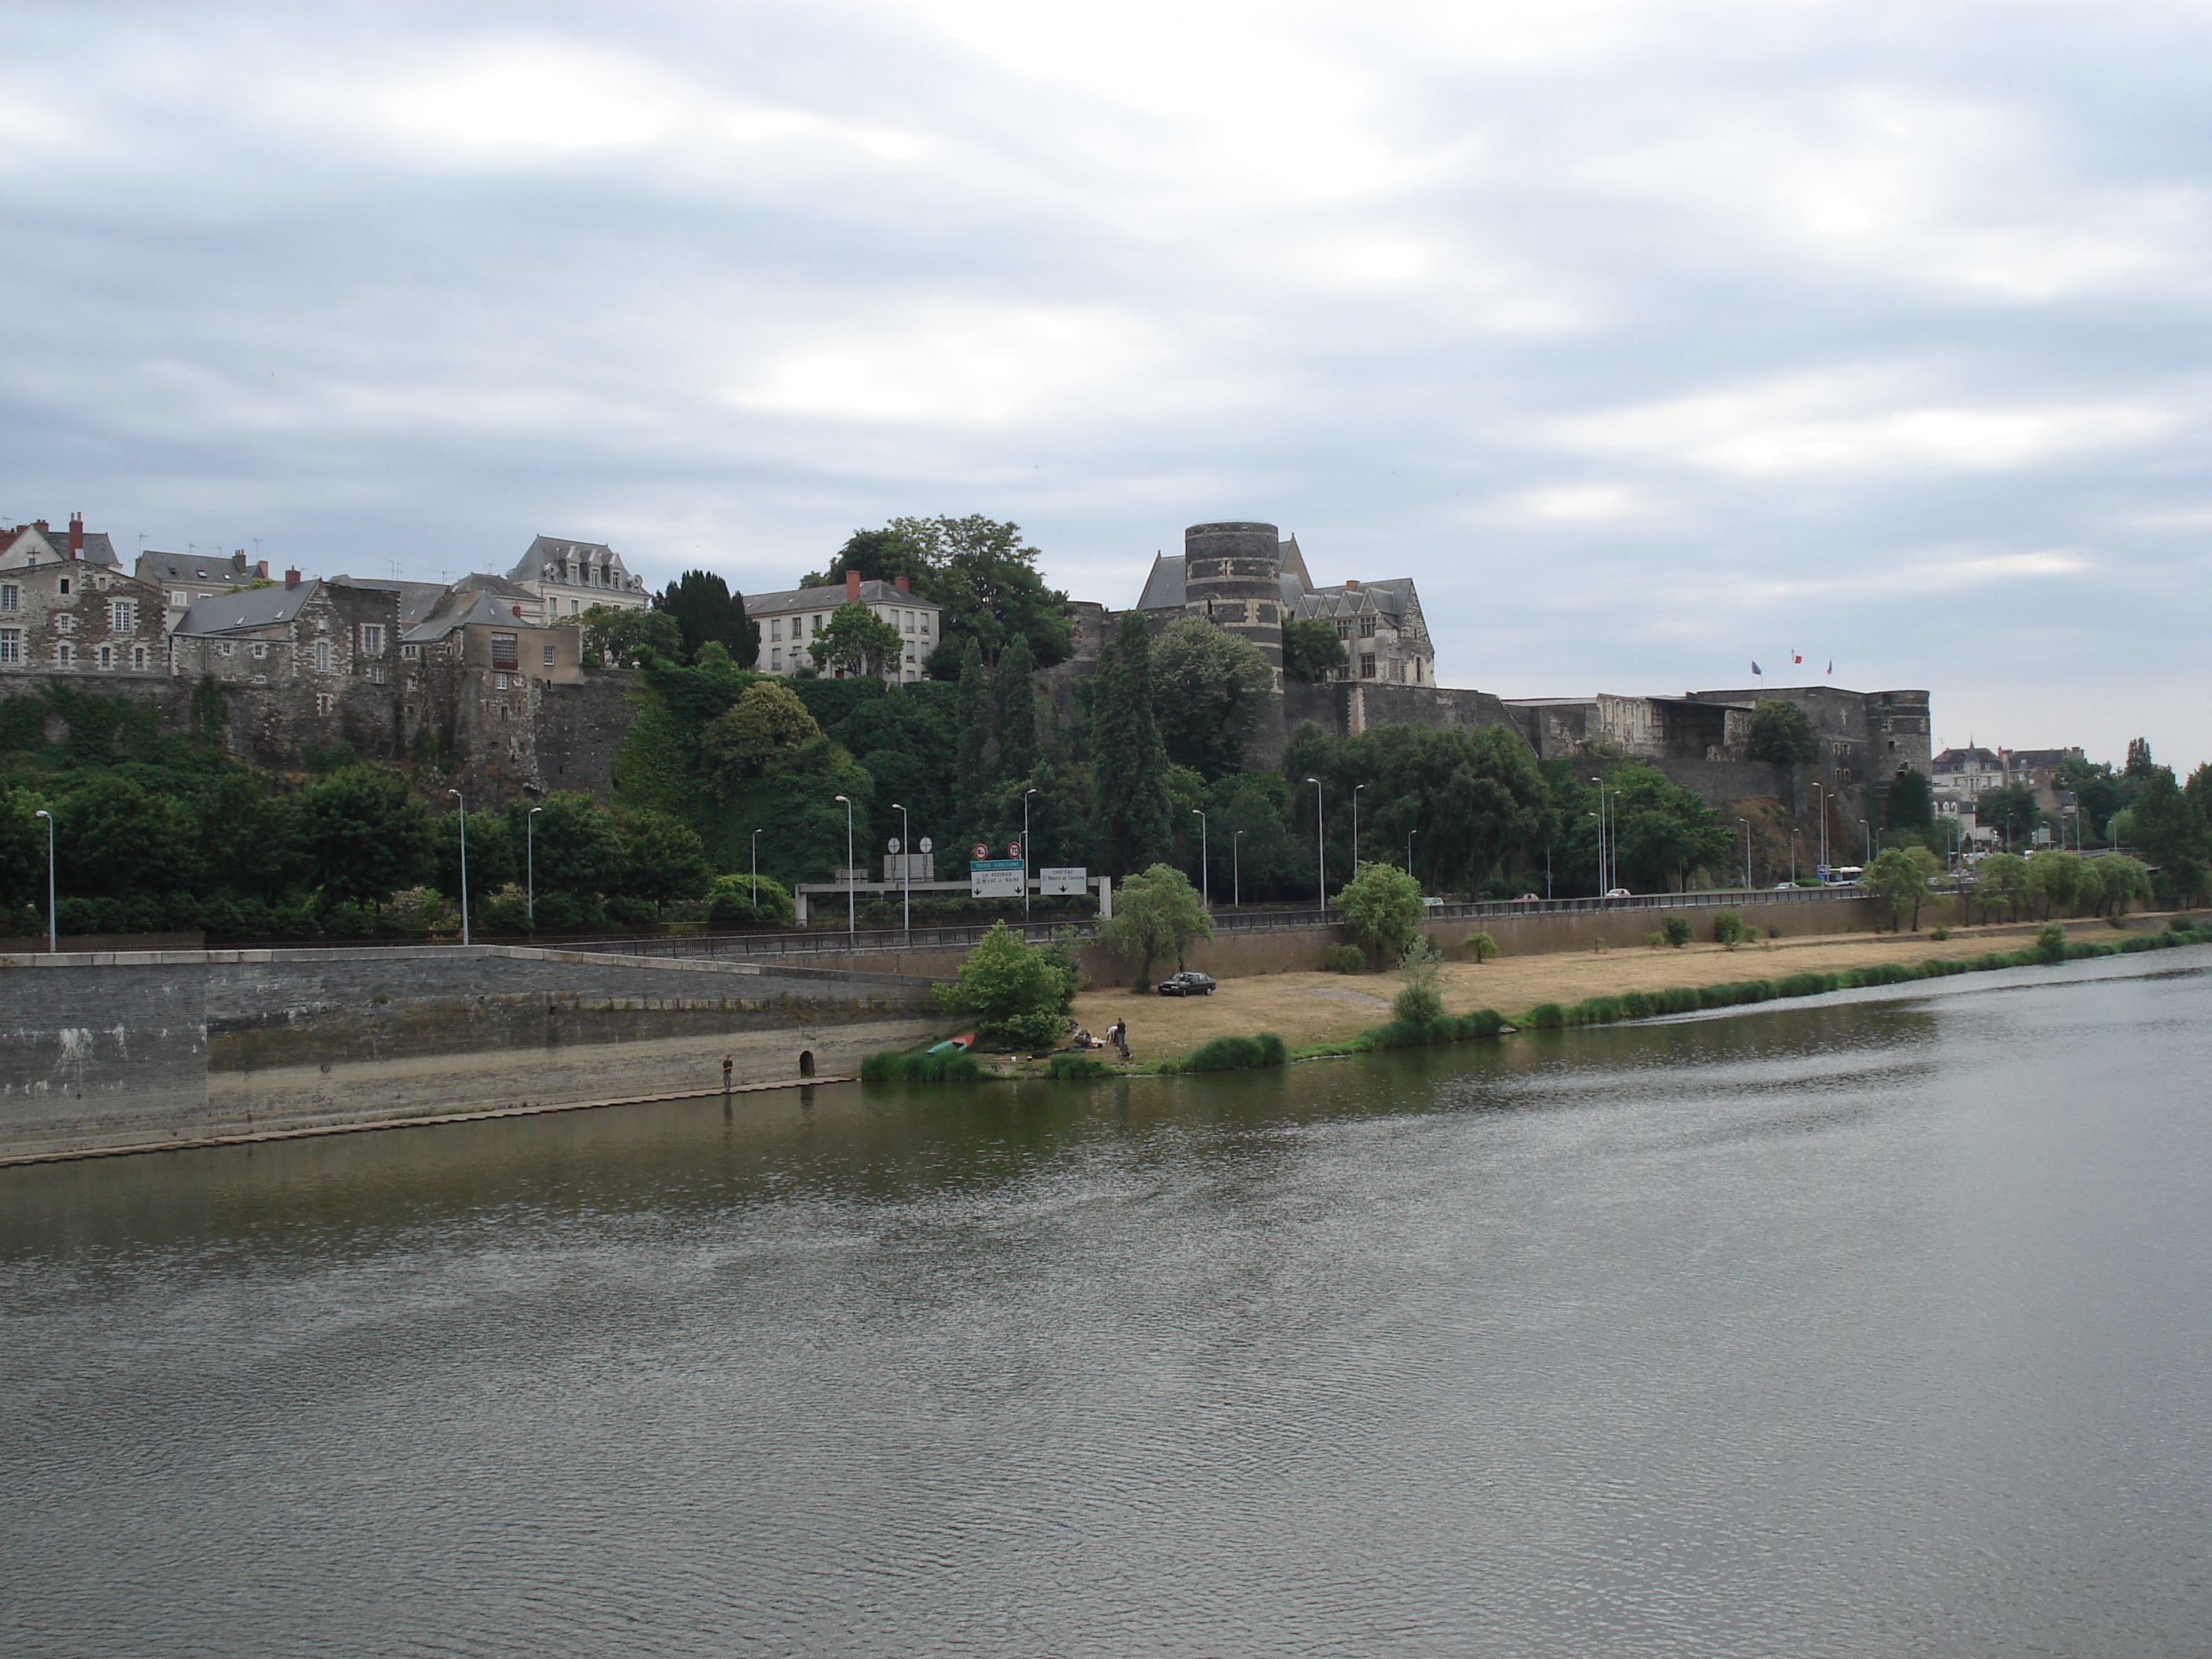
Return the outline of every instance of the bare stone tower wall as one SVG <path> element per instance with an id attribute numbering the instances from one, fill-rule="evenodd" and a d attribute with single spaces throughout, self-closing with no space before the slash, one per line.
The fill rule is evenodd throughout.
<path id="1" fill-rule="evenodd" d="M 1191 526 L 1185 532 L 1185 612 L 1201 617 L 1245 639 L 1259 649 L 1273 670 L 1278 689 L 1282 684 L 1282 625 L 1280 535 L 1276 526 L 1263 523 L 1227 522 Z"/>

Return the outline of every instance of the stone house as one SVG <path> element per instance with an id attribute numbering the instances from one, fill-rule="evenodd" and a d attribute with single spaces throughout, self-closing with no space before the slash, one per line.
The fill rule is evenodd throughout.
<path id="1" fill-rule="evenodd" d="M 267 561 L 248 562 L 242 550 L 229 556 L 177 554 L 149 550 L 137 556 L 135 574 L 162 590 L 166 599 L 165 627 L 173 629 L 192 603 L 270 580 Z"/>
<path id="2" fill-rule="evenodd" d="M 87 534 L 80 517 L 72 519 L 67 536 L 56 535 L 41 521 L 0 535 L 0 673 L 161 677 L 167 672 L 161 592 L 122 571 L 105 534 Z"/>
<path id="3" fill-rule="evenodd" d="M 578 615 L 594 605 L 619 610 L 646 609 L 651 597 L 642 580 L 629 574 L 620 555 L 607 545 L 540 535 L 504 579 L 528 597 L 523 601 L 527 622 L 541 627 Z"/>
<path id="4" fill-rule="evenodd" d="M 305 744 L 333 746 L 343 738 L 365 755 L 392 754 L 399 736 L 399 609 L 397 596 L 386 589 L 298 577 L 288 571 L 285 585 L 241 590 L 193 602 L 171 634 L 172 672 L 180 678 L 210 679 L 225 690 L 229 708 L 228 745 L 233 751 L 267 767 L 292 765 Z"/>
<path id="5" fill-rule="evenodd" d="M 541 737 L 549 726 L 574 736 L 566 690 L 582 686 L 588 678 L 580 662 L 581 629 L 567 625 L 537 627 L 514 602 L 504 604 L 483 589 L 456 587 L 401 634 L 402 723 L 406 742 L 427 726 L 441 753 L 465 757 L 464 785 L 473 798 L 491 800 L 562 787 L 605 787 L 603 776 L 568 776 L 565 761 L 541 755 Z M 611 715 L 615 741 L 626 724 L 628 707 L 618 699 L 599 715 Z"/>
<path id="6" fill-rule="evenodd" d="M 861 603 L 901 633 L 902 646 L 900 660 L 883 676 L 887 684 L 911 683 L 921 678 L 929 656 L 941 639 L 942 608 L 937 603 L 912 592 L 906 577 L 890 582 L 863 579 L 856 573 L 848 573 L 842 586 L 827 586 L 745 596 L 746 615 L 761 629 L 757 669 L 788 678 L 804 667 L 815 666 L 811 641 L 825 629 L 831 616 L 844 603 Z"/>

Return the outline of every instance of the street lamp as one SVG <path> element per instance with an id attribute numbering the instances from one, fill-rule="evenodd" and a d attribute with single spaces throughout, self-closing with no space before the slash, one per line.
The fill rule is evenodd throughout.
<path id="1" fill-rule="evenodd" d="M 892 803 L 892 807 L 902 814 L 902 835 L 901 838 L 902 883 L 902 924 L 905 945 L 911 945 L 910 888 L 912 849 L 909 836 L 908 809 L 899 803 Z"/>
<path id="2" fill-rule="evenodd" d="M 526 903 L 532 929 L 534 933 L 534 818 L 544 808 L 533 806 L 528 812 L 526 818 Z"/>
<path id="3" fill-rule="evenodd" d="M 1022 888 L 1025 922 L 1030 915 L 1030 894 L 1029 868 L 1030 842 L 1030 799 L 1037 791 L 1034 787 L 1025 789 L 1023 799 L 1024 825 L 1021 846 L 1022 858 Z"/>
<path id="4" fill-rule="evenodd" d="M 1750 826 L 1747 819 L 1741 817 L 1737 821 L 1743 826 L 1745 841 L 1744 868 L 1745 885 L 1747 894 L 1752 889 L 1750 835 Z"/>
<path id="5" fill-rule="evenodd" d="M 1861 818 L 1860 822 L 1863 829 L 1865 832 L 1866 853 L 1865 863 L 1869 866 L 1872 864 L 1874 856 L 1871 830 L 1868 819 Z"/>
<path id="6" fill-rule="evenodd" d="M 1794 824 L 1790 832 L 1791 882 L 1793 889 L 1798 884 L 1798 874 L 1796 845 L 1799 830 Z"/>
<path id="7" fill-rule="evenodd" d="M 48 882 L 49 954 L 58 953 L 58 923 L 57 919 L 55 862 L 56 859 L 55 820 L 52 812 L 45 809 L 38 809 L 33 816 L 47 820 L 49 837 L 49 878 Z"/>
<path id="8" fill-rule="evenodd" d="M 1589 781 L 1597 789 L 1599 805 L 1595 816 L 1598 819 L 1598 883 L 1601 896 L 1611 890 L 1613 885 L 1610 849 L 1607 836 L 1607 792 L 1604 778 L 1601 775 Z"/>
<path id="9" fill-rule="evenodd" d="M 1208 828 L 1206 814 L 1201 809 L 1191 809 L 1193 815 L 1200 817 L 1201 821 L 1201 882 L 1202 901 L 1207 909 L 1211 910 L 1210 892 L 1210 873 L 1207 836 Z"/>
<path id="10" fill-rule="evenodd" d="M 468 893 L 465 799 L 459 788 L 449 788 L 448 792 L 459 803 L 460 897 L 464 933 L 463 944 L 465 947 L 472 943 Z"/>
<path id="11" fill-rule="evenodd" d="M 750 833 L 751 870 L 750 874 L 751 893 L 750 901 L 757 912 L 757 839 L 762 830 L 757 828 Z"/>
<path id="12" fill-rule="evenodd" d="M 1316 787 L 1316 823 L 1317 878 L 1321 909 L 1325 915 L 1327 907 L 1325 862 L 1325 835 L 1322 814 L 1324 791 L 1321 779 L 1310 774 L 1304 780 Z"/>
<path id="13" fill-rule="evenodd" d="M 846 805 L 848 816 L 848 859 L 845 874 L 848 899 L 848 940 L 856 940 L 856 896 L 854 883 L 854 805 L 849 797 L 841 793 L 833 798 Z"/>
<path id="14" fill-rule="evenodd" d="M 1358 808 L 1358 793 L 1367 786 L 1364 782 L 1355 785 L 1352 792 L 1352 828 L 1354 873 L 1356 878 L 1359 867 Z"/>
<path id="15" fill-rule="evenodd" d="M 1417 828 L 1409 830 L 1407 838 L 1407 870 L 1409 878 L 1413 876 L 1413 840 L 1419 832 Z"/>
<path id="16" fill-rule="evenodd" d="M 1232 908 L 1241 908 L 1241 837 L 1245 831 L 1240 830 L 1234 832 L 1232 838 L 1232 880 L 1233 884 Z"/>
<path id="17" fill-rule="evenodd" d="M 1827 824 L 1826 793 L 1822 784 L 1815 781 L 1812 787 L 1816 797 L 1816 810 L 1819 814 L 1819 855 L 1820 872 L 1824 882 L 1828 859 L 1827 851 Z"/>

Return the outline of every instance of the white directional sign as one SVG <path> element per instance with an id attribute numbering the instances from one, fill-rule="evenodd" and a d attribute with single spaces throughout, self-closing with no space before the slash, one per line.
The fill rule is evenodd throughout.
<path id="1" fill-rule="evenodd" d="M 1081 866 L 1047 866 L 1038 869 L 1039 894 L 1048 896 L 1079 896 L 1085 890 L 1088 868 Z"/>
<path id="2" fill-rule="evenodd" d="M 933 858 L 927 854 L 917 853 L 910 854 L 893 854 L 886 857 L 884 862 L 885 881 L 892 883 L 908 881 L 925 883 L 934 880 Z"/>
<path id="3" fill-rule="evenodd" d="M 977 860 L 970 862 L 971 896 L 977 898 L 997 897 L 1019 897 L 1023 890 L 1023 865 L 1019 860 Z"/>

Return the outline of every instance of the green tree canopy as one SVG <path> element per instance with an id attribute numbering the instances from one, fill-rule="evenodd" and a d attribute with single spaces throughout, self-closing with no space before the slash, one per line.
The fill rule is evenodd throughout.
<path id="1" fill-rule="evenodd" d="M 501 888 L 524 878 L 525 852 L 501 814 L 475 810 L 466 815 L 467 888 L 471 906 L 478 905 Z M 461 890 L 462 815 L 458 810 L 439 814 L 431 822 L 431 847 L 428 871 L 430 884 L 440 894 L 457 902 Z"/>
<path id="2" fill-rule="evenodd" d="M 893 582 L 905 577 L 916 591 L 926 592 L 933 571 L 931 561 L 933 548 L 927 541 L 919 541 L 899 528 L 890 527 L 874 530 L 856 530 L 823 572 L 808 574 L 800 583 L 802 586 L 841 586 L 848 573 L 859 574 L 862 579 Z"/>
<path id="3" fill-rule="evenodd" d="M 2019 854 L 1999 853 L 1984 856 L 1974 866 L 1972 900 L 1982 907 L 1985 918 L 1990 908 L 2002 907 L 2008 917 L 2016 916 L 2022 906 L 2030 901 L 2033 891 L 2026 859 Z"/>
<path id="4" fill-rule="evenodd" d="M 1935 827 L 1934 805 L 1929 777 L 1917 771 L 1908 770 L 1894 777 L 1889 784 L 1882 821 L 1885 829 L 1924 832 Z"/>
<path id="5" fill-rule="evenodd" d="M 969 954 L 955 985 L 938 987 L 937 994 L 947 1012 L 975 1019 L 978 1038 L 1036 1050 L 1049 1047 L 1060 1034 L 1073 988 L 1059 963 L 1044 949 L 1029 945 L 999 921 Z"/>
<path id="6" fill-rule="evenodd" d="M 1413 940 L 1424 912 L 1420 884 L 1395 865 L 1372 862 L 1361 865 L 1352 879 L 1335 894 L 1333 901 L 1353 936 L 1383 961 L 1401 957 Z"/>
<path id="7" fill-rule="evenodd" d="M 2207 827 L 2201 798 L 2179 787 L 2170 767 L 2151 766 L 2130 811 L 2134 843 L 2142 850 L 2156 870 L 2158 890 L 2169 902 L 2187 902 L 2203 891 L 2206 884 Z"/>
<path id="8" fill-rule="evenodd" d="M 2008 844 L 2031 836 L 2042 817 L 2033 790 L 2025 783 L 2012 783 L 1983 793 L 1975 802 L 1978 824 L 1996 829 Z"/>
<path id="9" fill-rule="evenodd" d="M 1286 678 L 1304 684 L 1318 684 L 1327 679 L 1331 671 L 1344 665 L 1348 658 L 1347 649 L 1331 623 L 1320 618 L 1298 618 L 1285 622 L 1283 626 L 1284 672 Z"/>
<path id="10" fill-rule="evenodd" d="M 856 600 L 839 604 L 811 647 L 814 660 L 845 678 L 880 677 L 896 669 L 903 647 L 900 631 L 864 603 Z"/>
<path id="11" fill-rule="evenodd" d="M 748 619 L 742 594 L 732 592 L 720 574 L 697 569 L 686 572 L 652 600 L 653 611 L 671 617 L 680 631 L 682 653 L 687 659 L 695 659 L 701 647 L 709 641 L 720 641 L 734 663 L 750 668 L 757 659 L 759 626 Z"/>
<path id="12" fill-rule="evenodd" d="M 2139 780 L 2148 780 L 2154 764 L 2150 744 L 2146 738 L 2139 738 L 2130 740 L 2128 746 L 2124 768 L 2125 775 Z"/>
<path id="13" fill-rule="evenodd" d="M 1047 588 L 1037 569 L 1039 550 L 1024 544 L 1019 526 L 971 514 L 963 518 L 897 518 L 878 532 L 855 532 L 885 538 L 871 554 L 880 571 L 899 563 L 893 574 L 908 574 L 915 590 L 942 606 L 940 640 L 930 663 L 930 672 L 948 678 L 957 673 L 967 639 L 977 641 L 987 661 L 994 661 L 1017 634 L 1026 638 L 1037 664 L 1047 667 L 1065 660 L 1073 650 L 1066 594 Z"/>
<path id="14" fill-rule="evenodd" d="M 1037 762 L 1037 689 L 1034 681 L 1035 659 L 1025 637 L 1018 635 L 1001 655 L 992 678 L 995 694 L 994 720 L 998 750 L 996 771 L 1007 779 L 1026 778 Z"/>
<path id="15" fill-rule="evenodd" d="M 683 633 L 675 617 L 663 611 L 652 609 L 617 609 L 594 605 L 574 620 L 584 630 L 584 655 L 611 666 L 635 666 L 653 653 L 674 662 L 687 653 Z"/>
<path id="16" fill-rule="evenodd" d="M 1923 848 L 1892 847 L 1883 849 L 1861 874 L 1860 885 L 1891 907 L 1894 927 L 1918 929 L 1920 908 L 1932 898 L 1929 880 L 1942 875 L 1942 864 Z"/>
<path id="17" fill-rule="evenodd" d="M 64 892 L 88 896 L 111 894 L 124 896 L 163 894 L 182 884 L 191 869 L 195 826 L 182 803 L 169 794 L 149 792 L 128 779 L 110 775 L 94 776 L 64 793 L 54 809 L 60 886 Z"/>
<path id="18" fill-rule="evenodd" d="M 1155 718 L 1170 760 L 1213 779 L 1241 769 L 1247 744 L 1258 734 L 1275 690 L 1273 672 L 1259 649 L 1244 638 L 1199 617 L 1188 616 L 1171 622 L 1152 647 Z"/>
<path id="19" fill-rule="evenodd" d="M 2085 866 L 2078 854 L 2058 848 L 2046 848 L 2035 852 L 2027 860 L 2030 890 L 2042 901 L 2044 918 L 2049 919 L 2054 908 L 2063 911 L 2073 908 L 2081 896 L 2085 880 Z"/>
<path id="20" fill-rule="evenodd" d="M 1149 983 L 1152 966 L 1155 959 L 1171 956 L 1180 971 L 1188 945 L 1194 939 L 1213 938 L 1212 926 L 1197 890 L 1181 871 L 1158 862 L 1137 875 L 1127 877 L 1114 892 L 1115 915 L 1101 927 L 1101 940 L 1111 953 L 1137 961 L 1135 984 L 1139 990 Z"/>
<path id="21" fill-rule="evenodd" d="M 1729 865 L 1734 843 L 1721 819 L 1692 792 L 1670 782 L 1657 769 L 1641 762 L 1613 766 L 1606 780 L 1613 794 L 1607 807 L 1618 860 L 1618 875 L 1634 889 L 1656 891 L 1669 885 L 1686 890 L 1692 874 L 1700 868 L 1721 869 Z"/>
<path id="22" fill-rule="evenodd" d="M 517 864 L 522 860 L 525 836 L 521 822 L 532 804 L 540 807 L 533 830 L 536 885 L 541 901 L 548 893 L 580 897 L 619 892 L 623 878 L 623 850 L 611 817 L 583 791 L 553 793 L 535 803 L 512 802 L 507 810 L 513 827 L 506 841 Z M 477 823 L 473 817 L 471 824 L 472 859 Z"/>
<path id="23" fill-rule="evenodd" d="M 2131 903 L 2148 897 L 2149 889 L 2147 869 L 2142 862 L 2124 854 L 2109 853 L 2086 862 L 2085 892 L 2090 878 L 2096 882 L 2097 902 L 2101 911 L 2114 916 L 2125 915 Z"/>
<path id="24" fill-rule="evenodd" d="M 1132 611 L 1121 615 L 1115 638 L 1103 650 L 1092 684 L 1091 760 L 1097 815 L 1093 840 L 1109 873 L 1140 870 L 1160 862 L 1172 845 L 1175 832 L 1165 778 L 1169 761 L 1156 722 L 1150 633 L 1142 613 Z"/>
<path id="25" fill-rule="evenodd" d="M 787 684 L 773 678 L 757 680 L 746 687 L 732 706 L 704 724 L 698 738 L 702 762 L 719 792 L 726 798 L 740 781 L 779 775 L 805 769 L 817 757 L 824 736 L 797 693 Z"/>
<path id="26" fill-rule="evenodd" d="M 1817 749 L 1807 715 L 1799 705 L 1783 698 L 1767 698 L 1756 701 L 1749 722 L 1748 754 L 1753 760 L 1780 763 L 1807 763 L 1816 759 Z"/>
<path id="27" fill-rule="evenodd" d="M 368 767 L 342 772 L 300 793 L 295 828 L 300 845 L 319 874 L 323 890 L 339 899 L 380 904 L 393 893 L 420 882 L 426 870 L 432 842 L 428 812 L 398 779 Z"/>

